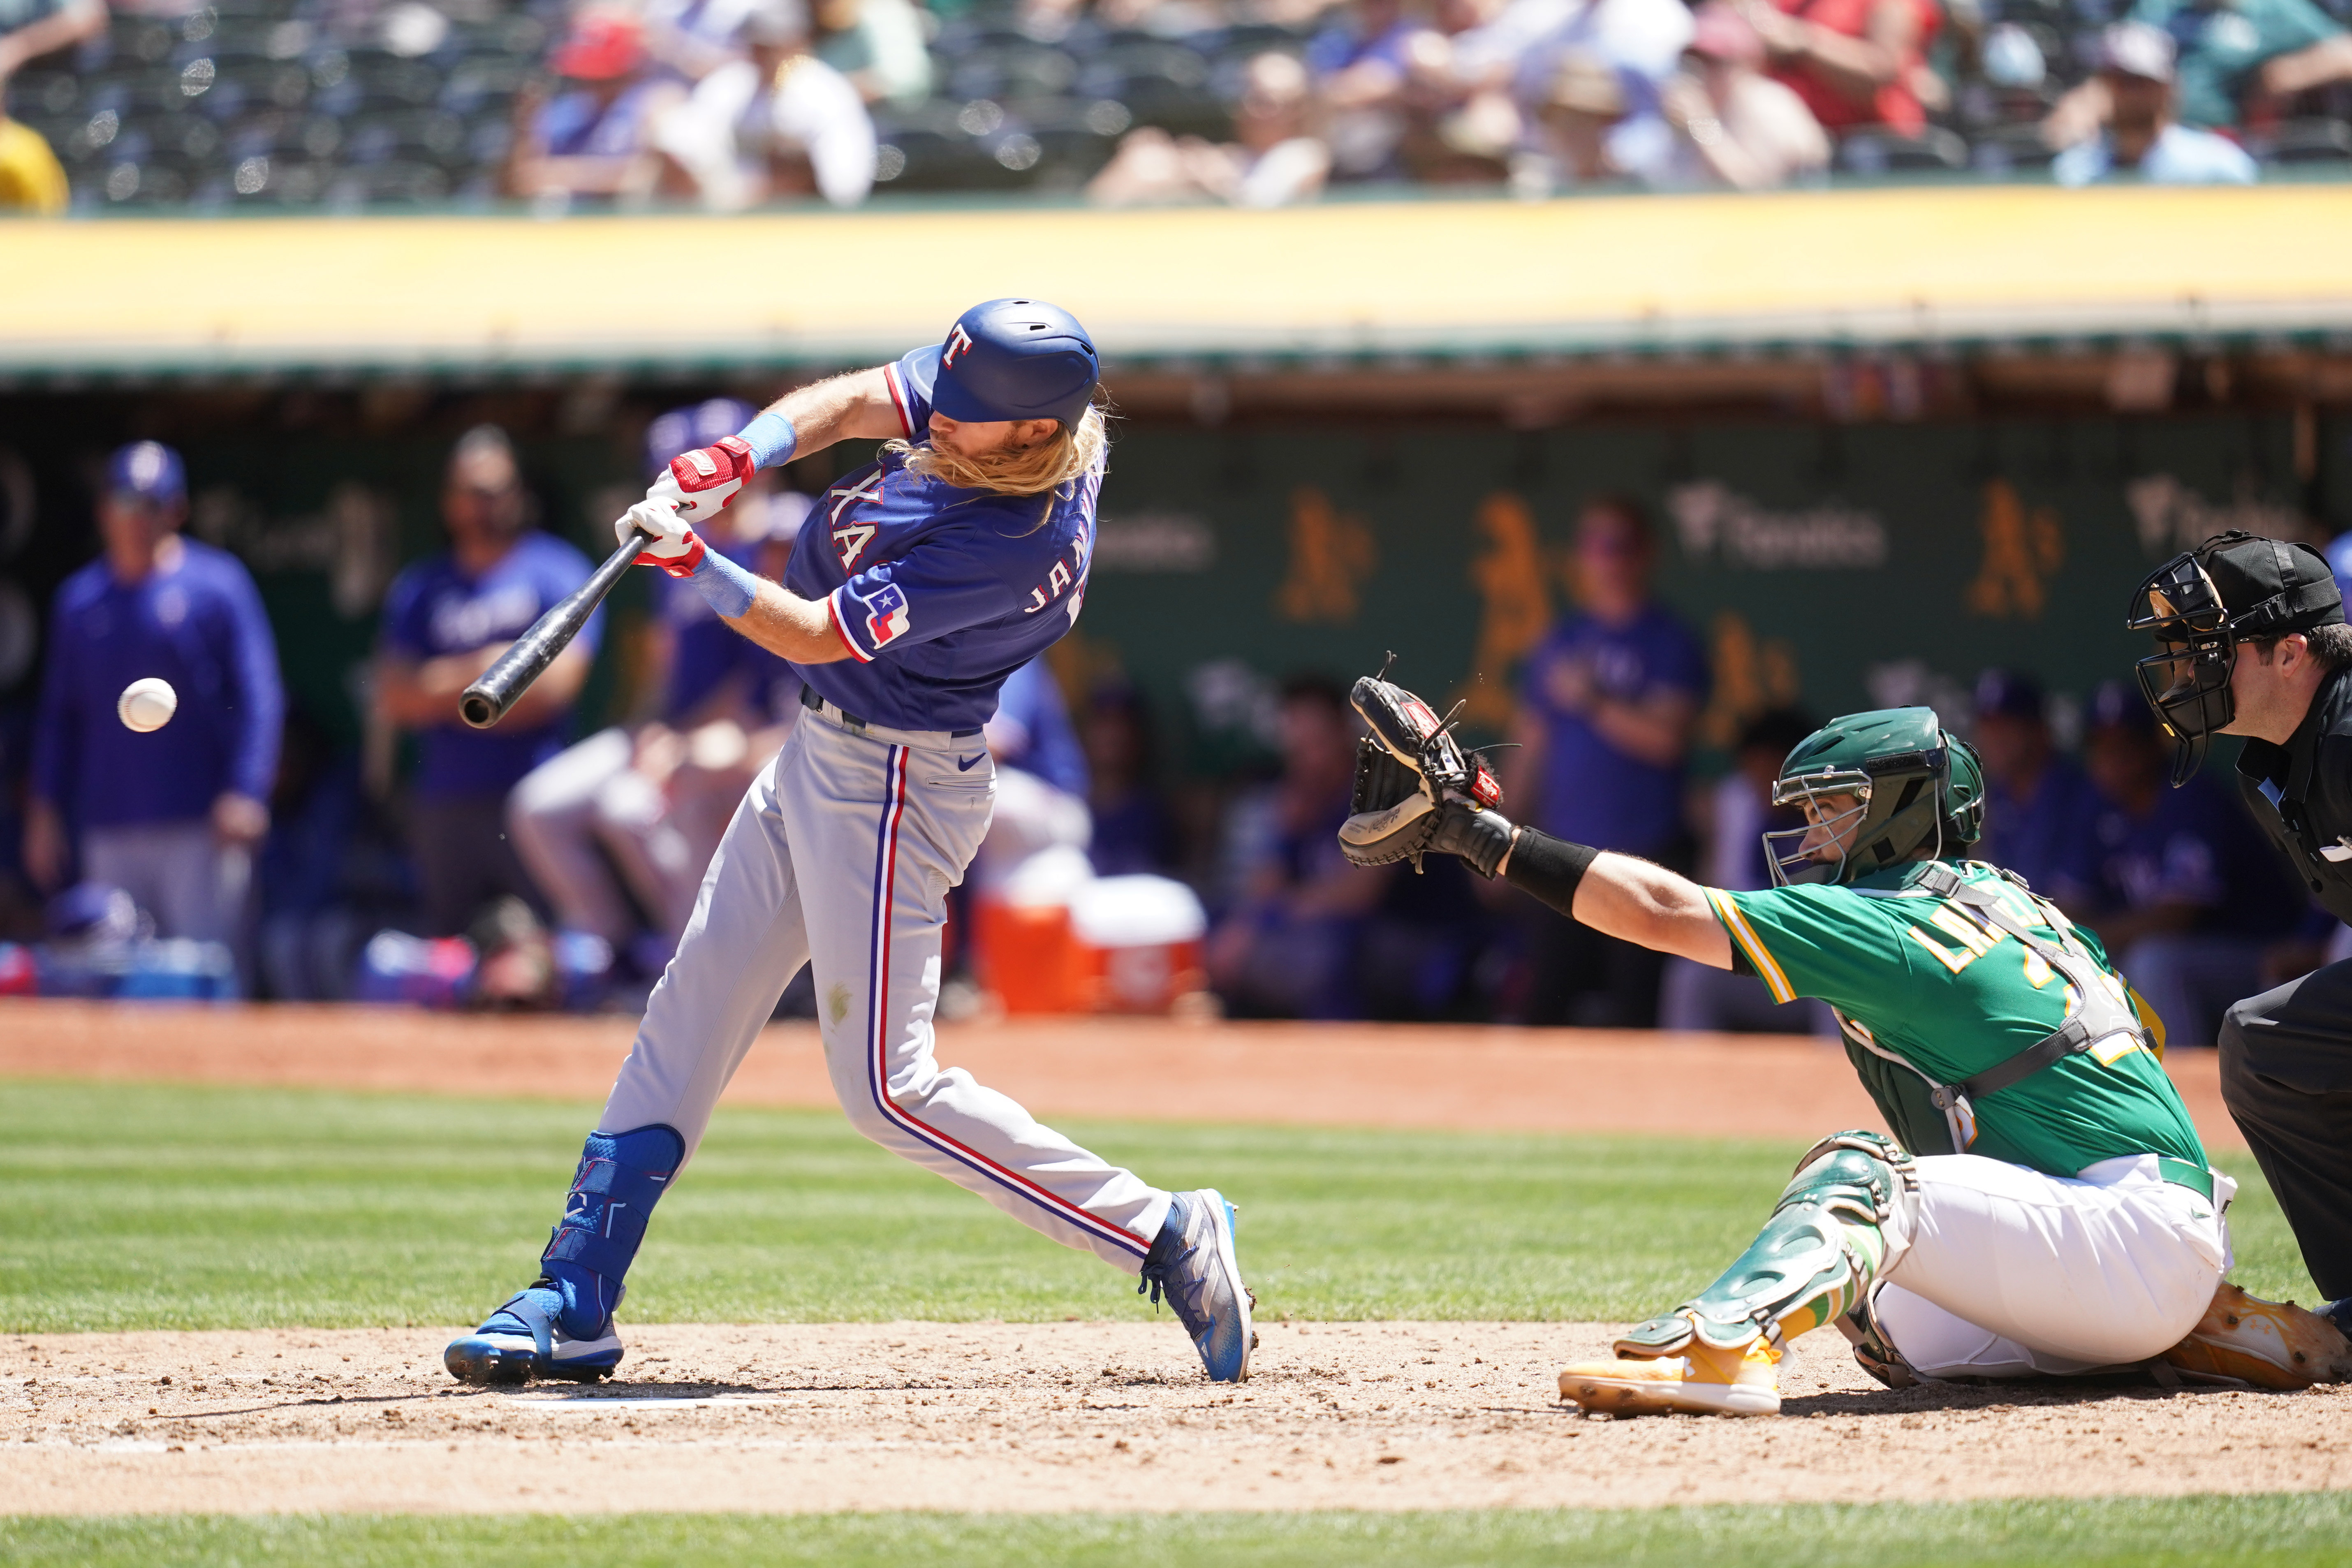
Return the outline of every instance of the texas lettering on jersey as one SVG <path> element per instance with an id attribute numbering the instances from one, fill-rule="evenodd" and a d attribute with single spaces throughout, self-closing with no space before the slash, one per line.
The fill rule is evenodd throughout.
<path id="1" fill-rule="evenodd" d="M 1024 615 L 1034 615 L 1059 600 L 1066 592 L 1077 589 L 1066 606 L 1069 618 L 1074 625 L 1081 610 L 1093 543 L 1095 507 L 1103 476 L 1099 468 L 1078 479 L 1079 524 L 1066 557 L 1055 561 L 1045 582 L 1032 588 Z"/>
<path id="2" fill-rule="evenodd" d="M 862 502 L 880 502 L 885 474 L 879 469 L 862 482 L 856 480 L 831 489 L 827 493 L 831 541 L 845 574 L 857 571 L 860 558 L 877 532 L 877 524 L 847 515 Z"/>

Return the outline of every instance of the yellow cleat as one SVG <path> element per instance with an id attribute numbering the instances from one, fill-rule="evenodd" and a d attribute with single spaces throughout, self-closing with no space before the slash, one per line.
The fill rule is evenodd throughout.
<path id="1" fill-rule="evenodd" d="M 2330 1320 L 2294 1305 L 2253 1298 L 2239 1287 L 2226 1282 L 2220 1287 L 2203 1319 L 2184 1341 L 2163 1354 L 2162 1360 L 2189 1372 L 2227 1376 L 2271 1389 L 2299 1390 L 2316 1383 L 2352 1380 L 2352 1345 Z"/>
<path id="2" fill-rule="evenodd" d="M 1576 1363 L 1563 1368 L 1559 1376 L 1559 1394 L 1587 1412 L 1620 1416 L 1674 1414 L 1738 1415 L 1777 1415 L 1780 1410 L 1776 1371 L 1781 1354 L 1760 1336 L 1741 1351 L 1717 1350 L 1694 1338 L 1677 1356 Z"/>

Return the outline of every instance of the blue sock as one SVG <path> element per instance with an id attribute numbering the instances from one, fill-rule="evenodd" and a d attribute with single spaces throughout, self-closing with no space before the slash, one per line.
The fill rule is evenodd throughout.
<path id="1" fill-rule="evenodd" d="M 706 545 L 705 554 L 688 580 L 719 616 L 730 619 L 741 617 L 751 605 L 761 579 L 718 551 Z"/>
<path id="2" fill-rule="evenodd" d="M 797 439 L 796 433 L 790 422 L 778 413 L 771 410 L 761 414 L 737 434 L 751 449 L 757 469 L 765 469 L 791 459 L 796 450 Z"/>
<path id="3" fill-rule="evenodd" d="M 654 1125 L 618 1134 L 593 1132 L 587 1139 L 563 1214 L 541 1258 L 541 1270 L 564 1299 L 559 1319 L 565 1332 L 574 1338 L 591 1338 L 602 1328 L 625 1294 L 624 1279 L 643 1238 L 650 1214 L 684 1157 L 682 1136 L 667 1126 Z"/>

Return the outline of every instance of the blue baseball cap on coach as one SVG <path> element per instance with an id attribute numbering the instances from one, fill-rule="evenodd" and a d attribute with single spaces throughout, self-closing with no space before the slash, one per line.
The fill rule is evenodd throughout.
<path id="1" fill-rule="evenodd" d="M 2041 683 L 2031 674 L 2014 669 L 1996 668 L 1984 670 L 1979 676 L 1973 692 L 1974 710 L 1979 718 L 1993 715 L 2041 721 L 2045 715 L 2045 696 Z"/>
<path id="2" fill-rule="evenodd" d="M 983 422 L 1049 418 L 1072 426 L 1084 416 L 1100 377 L 1099 361 L 1088 333 L 1072 315 L 1055 306 L 1030 300 L 1003 299 L 971 307 L 956 321 L 940 347 L 919 350 L 902 363 L 917 391 L 936 411 L 952 420 Z"/>
<path id="3" fill-rule="evenodd" d="M 647 426 L 645 440 L 645 461 L 647 479 L 656 478 L 670 461 L 682 454 L 715 444 L 719 439 L 739 433 L 756 416 L 757 411 L 742 401 L 730 398 L 715 398 L 695 405 L 670 410 L 656 417 Z"/>
<path id="4" fill-rule="evenodd" d="M 185 497 L 185 477 L 182 458 L 174 449 L 153 441 L 140 441 L 120 447 L 110 457 L 107 471 L 107 491 L 110 496 L 158 502 L 176 501 Z"/>

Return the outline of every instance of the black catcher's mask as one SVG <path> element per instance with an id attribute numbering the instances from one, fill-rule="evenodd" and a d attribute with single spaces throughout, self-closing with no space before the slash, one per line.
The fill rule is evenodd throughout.
<path id="1" fill-rule="evenodd" d="M 2232 531 L 2208 539 L 2161 565 L 2138 585 L 2127 613 L 2127 630 L 2152 634 L 2159 650 L 2134 667 L 2142 690 L 2165 731 L 2176 743 L 2171 782 L 2176 789 L 2186 783 L 2201 763 L 2210 736 L 2229 725 L 2235 716 L 2231 683 L 2238 644 L 2344 622 L 2341 595 L 2325 558 L 2305 545 Z"/>

